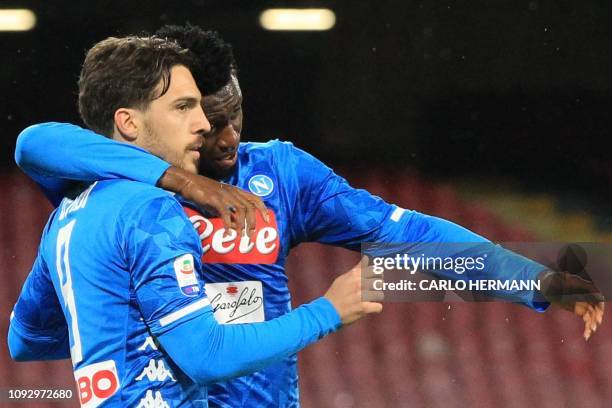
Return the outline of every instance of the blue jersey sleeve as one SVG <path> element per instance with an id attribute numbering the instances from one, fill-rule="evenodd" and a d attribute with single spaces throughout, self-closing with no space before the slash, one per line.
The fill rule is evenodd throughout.
<path id="1" fill-rule="evenodd" d="M 382 224 L 391 214 L 395 207 L 386 203 L 380 198 L 371 194 L 364 190 L 352 188 L 345 179 L 339 176 L 313 156 L 295 147 L 290 142 L 278 143 L 277 153 L 280 157 L 278 161 L 281 167 L 296 174 L 296 185 L 288 188 L 297 190 L 289 193 L 297 197 L 290 225 L 293 244 L 305 241 L 314 241 L 326 244 L 338 245 L 355 250 L 359 250 L 362 242 L 369 242 L 378 235 Z"/>
<path id="2" fill-rule="evenodd" d="M 352 188 L 345 179 L 339 176 L 312 155 L 285 143 L 284 160 L 296 169 L 299 189 L 299 205 L 303 212 L 296 218 L 301 221 L 292 226 L 294 235 L 304 240 L 337 245 L 354 250 L 360 250 L 363 243 L 404 243 L 413 244 L 407 250 L 416 253 L 426 248 L 429 255 L 457 257 L 462 256 L 485 256 L 489 259 L 481 279 L 536 280 L 541 272 L 545 270 L 544 266 L 493 244 L 483 237 L 447 220 L 407 210 L 388 203 L 364 190 Z M 537 310 L 544 310 L 548 305 L 539 294 L 532 291 L 506 291 L 492 294 L 498 297 L 521 303 Z M 423 245 L 427 243 L 472 243 L 472 246 L 441 246 Z M 428 272 L 443 278 L 465 279 L 465 276 L 445 275 L 439 271 L 433 270 Z M 453 248 L 460 252 L 452 253 Z"/>
<path id="3" fill-rule="evenodd" d="M 166 196 L 148 200 L 140 206 L 131 210 L 128 217 L 123 222 L 127 227 L 123 238 L 125 250 L 130 267 L 132 284 L 144 320 L 179 367 L 196 382 L 208 383 L 258 370 L 264 366 L 282 359 L 340 327 L 340 319 L 332 305 L 325 299 L 320 299 L 296 310 L 287 316 L 265 323 L 245 325 L 220 325 L 215 321 L 213 312 L 201 281 L 201 246 L 198 236 L 177 201 Z"/>
<path id="4" fill-rule="evenodd" d="M 284 315 L 269 321 L 258 323 L 230 325 L 220 325 L 215 321 L 212 308 L 207 305 L 205 314 L 179 324 L 159 337 L 160 342 L 180 368 L 196 382 L 202 384 L 209 384 L 252 373 L 292 355 L 326 335 L 335 331 L 341 326 L 341 321 L 335 309 L 329 301 L 322 297 L 308 304 L 303 305 Z"/>
<path id="5" fill-rule="evenodd" d="M 201 246 L 196 232 L 184 213 L 178 202 L 167 193 L 159 189 L 159 195 L 151 197 L 148 192 L 130 201 L 139 201 L 136 206 L 129 205 L 129 211 L 122 211 L 121 223 L 123 227 L 122 245 L 131 274 L 131 284 L 139 304 L 145 322 L 155 334 L 168 330 L 179 321 L 197 316 L 208 303 L 199 274 L 201 270 Z"/>
<path id="6" fill-rule="evenodd" d="M 27 278 L 12 314 L 8 334 L 8 340 L 9 350 L 12 358 L 18 361 L 47 360 L 70 358 L 70 352 L 67 325 L 47 268 L 40 254 L 35 261 L 33 268 Z"/>
<path id="7" fill-rule="evenodd" d="M 155 185 L 170 165 L 164 161 L 133 145 L 117 142 L 88 130 L 70 124 L 50 122 L 31 126 L 22 131 L 17 140 L 15 155 L 16 162 L 28 175 L 39 184 L 52 203 L 57 206 L 73 181 L 82 181 L 89 182 L 102 179 L 124 178 Z"/>

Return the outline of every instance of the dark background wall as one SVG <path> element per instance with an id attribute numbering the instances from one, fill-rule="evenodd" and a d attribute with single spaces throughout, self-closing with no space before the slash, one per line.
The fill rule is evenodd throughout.
<path id="1" fill-rule="evenodd" d="M 103 37 L 156 29 L 160 24 L 190 22 L 219 30 L 235 47 L 245 99 L 245 139 L 260 140 L 276 137 L 292 140 L 334 166 L 416 168 L 431 177 L 471 176 L 516 179 L 526 188 L 571 191 L 600 198 L 610 196 L 608 187 L 612 171 L 608 163 L 612 73 L 612 3 L 601 1 L 538 0 L 390 1 L 269 1 L 195 0 L 178 2 L 150 1 L 43 2 L 25 1 L 4 1 L 1 7 L 31 7 L 39 16 L 37 28 L 27 33 L 0 33 L 0 132 L 0 157 L 3 169 L 11 169 L 15 137 L 22 128 L 36 122 L 51 120 L 79 122 L 75 107 L 77 74 L 86 49 Z M 268 6 L 327 6 L 336 12 L 337 24 L 331 31 L 312 33 L 265 32 L 258 24 L 259 13 Z"/>

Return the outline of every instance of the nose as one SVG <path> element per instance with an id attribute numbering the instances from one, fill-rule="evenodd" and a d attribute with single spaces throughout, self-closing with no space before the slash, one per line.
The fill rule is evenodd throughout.
<path id="1" fill-rule="evenodd" d="M 194 123 L 194 133 L 198 133 L 202 135 L 211 131 L 211 126 L 200 104 L 199 103 L 197 107 L 194 111 L 195 118 Z"/>
<path id="2" fill-rule="evenodd" d="M 219 134 L 217 138 L 217 145 L 219 149 L 224 153 L 233 153 L 237 149 L 239 141 L 239 136 L 232 125 L 228 123 L 222 130 Z"/>

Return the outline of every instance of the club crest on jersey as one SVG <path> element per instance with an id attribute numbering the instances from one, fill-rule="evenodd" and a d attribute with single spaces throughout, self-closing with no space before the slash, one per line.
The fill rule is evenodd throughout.
<path id="1" fill-rule="evenodd" d="M 179 287 L 182 293 L 186 296 L 194 297 L 200 292 L 199 284 L 195 273 L 194 262 L 194 257 L 190 254 L 186 254 L 176 258 L 174 262 L 174 269 Z"/>
<path id="2" fill-rule="evenodd" d="M 223 226 L 223 221 L 219 218 L 207 218 L 194 209 L 185 206 L 184 210 L 199 235 L 202 246 L 202 263 L 236 264 L 275 264 L 278 258 L 280 243 L 278 228 L 274 212 L 269 209 L 270 222 L 266 223 L 260 213 L 256 211 L 256 228 L 251 240 L 246 234 L 238 238 L 238 233 L 232 229 L 227 235 Z"/>
<path id="3" fill-rule="evenodd" d="M 274 188 L 274 184 L 271 178 L 265 175 L 258 174 L 251 177 L 248 182 L 248 187 L 251 192 L 256 195 L 261 197 L 265 197 L 269 195 L 273 192 Z"/>

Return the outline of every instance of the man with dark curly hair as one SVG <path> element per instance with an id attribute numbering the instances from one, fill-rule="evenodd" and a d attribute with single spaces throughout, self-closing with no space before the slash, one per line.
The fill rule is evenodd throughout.
<path id="1" fill-rule="evenodd" d="M 585 291 L 593 294 L 584 302 L 569 301 L 553 297 L 552 289 L 563 275 L 489 243 L 486 239 L 448 221 L 389 204 L 365 191 L 355 189 L 316 158 L 286 142 L 275 140 L 264 143 L 240 142 L 243 120 L 242 97 L 232 48 L 215 32 L 189 25 L 163 27 L 155 34 L 175 41 L 197 54 L 201 67 L 193 74 L 203 95 L 203 108 L 211 126 L 201 150 L 200 174 L 222 182 L 221 188 L 237 186 L 262 199 L 268 208 L 268 219 L 257 214 L 257 223 L 248 236 L 223 228 L 224 222 L 213 213 L 190 207 L 185 209 L 199 233 L 203 248 L 203 260 L 208 283 L 205 289 L 215 304 L 215 318 L 226 324 L 264 321 L 285 314 L 291 310 L 285 262 L 291 248 L 302 242 L 314 241 L 359 251 L 364 242 L 387 243 L 395 242 L 418 243 L 461 242 L 475 244 L 470 255 L 484 254 L 490 259 L 482 276 L 494 279 L 541 280 L 541 292 L 506 290 L 491 294 L 517 302 L 537 310 L 543 310 L 551 300 L 585 319 L 585 337 L 589 336 L 601 320 L 604 308 L 591 285 L 565 277 L 569 285 L 586 285 Z M 86 138 L 82 129 L 78 132 L 67 126 L 23 136 L 18 140 L 18 162 L 52 197 L 67 186 L 57 180 L 118 177 L 158 183 L 171 190 L 179 192 L 185 187 L 180 178 L 164 179 L 172 169 L 165 165 L 166 172 L 156 172 L 146 179 L 138 178 L 130 164 L 136 162 L 149 168 L 160 168 L 160 160 L 140 152 L 128 152 L 125 147 L 111 141 Z M 294 354 L 281 363 L 257 373 L 210 386 L 210 406 L 299 407 L 297 359 Z M 79 156 L 76 152 L 94 139 L 104 153 L 95 158 Z M 457 279 L 457 274 L 437 272 L 442 278 Z M 256 204 L 246 196 L 244 205 L 252 208 Z M 49 146 L 62 146 L 61 151 L 49 151 Z M 47 154 L 38 154 L 44 148 Z"/>

